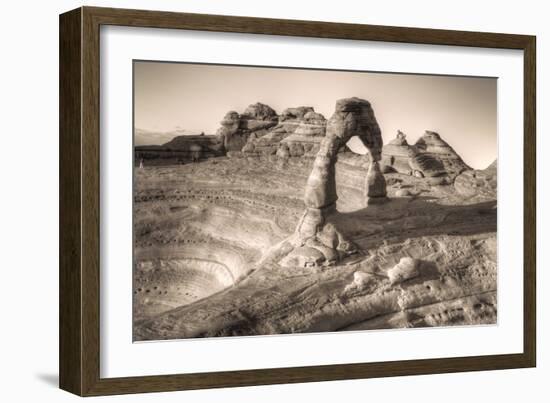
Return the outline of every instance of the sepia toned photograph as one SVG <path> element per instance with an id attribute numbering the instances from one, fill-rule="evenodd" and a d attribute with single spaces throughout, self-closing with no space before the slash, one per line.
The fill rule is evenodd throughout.
<path id="1" fill-rule="evenodd" d="M 497 321 L 497 78 L 184 63 L 135 60 L 133 66 L 133 173 L 133 341 L 440 327 L 494 325 Z"/>

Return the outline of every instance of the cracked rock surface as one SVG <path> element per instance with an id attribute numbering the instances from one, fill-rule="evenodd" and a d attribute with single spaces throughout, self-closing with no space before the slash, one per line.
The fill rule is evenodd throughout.
<path id="1" fill-rule="evenodd" d="M 496 199 L 484 191 L 474 197 L 460 195 L 452 185 L 432 186 L 425 179 L 395 173 L 386 175 L 388 203 L 364 207 L 364 195 L 356 185 L 364 180 L 367 170 L 342 163 L 336 163 L 336 185 L 339 198 L 330 218 L 335 227 L 344 229 L 346 237 L 360 252 L 348 255 L 332 266 L 280 265 L 285 249 L 272 248 L 292 236 L 305 210 L 303 191 L 313 162 L 291 157 L 283 166 L 266 158 L 218 158 L 181 166 L 136 168 L 135 215 L 134 340 L 174 339 L 178 338 L 438 326 L 485 324 L 497 323 Z M 417 259 L 418 276 L 392 285 L 389 273 L 405 257 Z M 361 286 L 352 287 L 357 272 L 366 273 L 371 279 Z M 403 188 L 415 196 L 400 197 L 395 194 Z M 329 233 L 321 239 L 329 243 L 336 238 Z"/>

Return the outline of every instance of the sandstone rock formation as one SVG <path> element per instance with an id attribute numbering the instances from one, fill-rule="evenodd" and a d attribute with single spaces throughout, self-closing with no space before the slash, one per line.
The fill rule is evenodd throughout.
<path id="1" fill-rule="evenodd" d="M 302 119 L 307 113 L 314 112 L 314 108 L 313 107 L 305 106 L 301 106 L 297 107 L 293 107 L 285 109 L 281 114 L 280 119 L 280 121 L 289 121 L 287 120 L 294 121 L 300 119 Z"/>
<path id="2" fill-rule="evenodd" d="M 382 153 L 381 168 L 384 173 L 396 172 L 415 176 L 421 178 L 427 178 L 448 176 L 452 178 L 464 171 L 470 169 L 449 144 L 444 141 L 438 133 L 431 131 L 427 131 L 418 140 L 414 145 L 409 145 L 403 132 L 398 131 L 396 138 L 383 147 Z"/>
<path id="3" fill-rule="evenodd" d="M 294 132 L 297 136 L 312 137 L 322 137 L 325 135 L 327 122 L 325 118 L 322 114 L 314 112 L 312 108 L 312 110 L 302 116 L 300 123 Z"/>
<path id="4" fill-rule="evenodd" d="M 267 105 L 260 103 L 249 105 L 242 114 L 232 111 L 228 112 L 220 123 L 222 127 L 218 129 L 217 134 L 222 137 L 226 151 L 240 151 L 247 142 L 250 136 L 260 137 L 266 134 L 268 129 L 278 124 L 278 117 L 275 111 Z"/>
<path id="5" fill-rule="evenodd" d="M 274 120 L 277 116 L 276 112 L 270 106 L 257 102 L 257 103 L 249 105 L 241 116 L 241 119 L 248 121 L 246 127 L 251 130 L 255 130 L 259 127 L 267 127 L 266 122 Z"/>
<path id="6" fill-rule="evenodd" d="M 372 274 L 361 271 L 357 271 L 353 273 L 353 281 L 344 288 L 344 292 L 359 291 L 364 289 L 371 283 L 375 282 L 375 278 Z"/>
<path id="7" fill-rule="evenodd" d="M 412 152 L 412 150 L 406 139 L 406 135 L 402 132 L 398 130 L 396 137 L 387 144 L 383 146 L 381 163 L 384 171 L 389 172 L 409 173 L 411 169 L 409 164 L 409 160 Z"/>
<path id="8" fill-rule="evenodd" d="M 367 204 L 375 204 L 380 203 L 386 201 L 386 197 L 387 193 L 386 188 L 386 181 L 383 174 L 381 173 L 378 161 L 371 161 L 367 175 L 366 180 L 365 192 L 364 193 Z"/>
<path id="9" fill-rule="evenodd" d="M 249 155 L 271 155 L 276 154 L 282 158 L 307 156 L 314 157 L 318 150 L 321 138 L 324 137 L 326 128 L 326 120 L 322 114 L 316 113 L 312 107 L 302 106 L 298 107 L 285 109 L 278 118 L 278 123 L 265 131 L 252 132 L 249 136 L 247 142 L 242 149 L 242 152 Z"/>
<path id="10" fill-rule="evenodd" d="M 381 132 L 369 102 L 358 98 L 349 98 L 337 101 L 336 110 L 327 125 L 326 135 L 322 140 L 310 175 L 306 187 L 304 201 L 307 207 L 318 209 L 328 208 L 334 205 L 337 199 L 335 177 L 335 164 L 338 152 L 352 136 L 358 136 L 370 153 L 373 161 L 379 161 L 382 145 Z M 374 169 L 372 175 L 379 173 L 379 169 Z"/>
<path id="11" fill-rule="evenodd" d="M 299 123 L 294 129 L 294 131 L 284 138 L 281 142 L 281 147 L 287 147 L 291 157 L 299 157 L 304 155 L 314 157 L 317 153 L 319 151 L 321 140 L 325 135 L 327 122 L 323 115 L 315 112 L 312 109 L 306 113 L 299 119 Z"/>
<path id="12" fill-rule="evenodd" d="M 381 155 L 382 141 L 381 132 L 369 101 L 357 98 L 348 98 L 337 101 L 335 112 L 327 124 L 326 135 L 322 139 L 310 174 L 306 184 L 304 199 L 306 210 L 298 224 L 294 236 L 288 241 L 294 249 L 280 262 L 284 266 L 294 265 L 298 263 L 316 265 L 320 263 L 331 264 L 350 254 L 357 252 L 356 247 L 345 238 L 327 219 L 336 209 L 337 201 L 335 167 L 338 152 L 352 136 L 357 136 L 370 152 L 371 164 L 365 182 L 365 198 L 378 200 L 385 199 L 386 193 L 386 184 L 378 165 Z M 324 259 L 320 259 L 319 252 L 323 255 Z"/>
<path id="13" fill-rule="evenodd" d="M 391 283 L 392 284 L 396 284 L 419 276 L 418 266 L 419 264 L 418 260 L 414 259 L 410 257 L 402 257 L 399 262 L 392 268 L 388 270 L 387 274 Z"/>
<path id="14" fill-rule="evenodd" d="M 322 137 L 307 136 L 303 136 L 296 134 L 292 134 L 281 141 L 279 147 L 289 150 L 289 156 L 294 157 L 299 157 L 304 156 L 311 157 L 315 157 L 315 156 L 319 150 Z"/>
<path id="15" fill-rule="evenodd" d="M 415 148 L 417 152 L 411 160 L 411 168 L 421 171 L 424 176 L 430 177 L 448 175 L 453 177 L 465 170 L 471 169 L 462 159 L 449 144 L 442 139 L 438 133 L 428 130 L 418 140 L 415 144 Z"/>
<path id="16" fill-rule="evenodd" d="M 462 195 L 468 197 L 476 197 L 484 199 L 494 199 L 497 195 L 497 162 L 496 160 L 484 170 L 469 170 L 465 171 L 456 177 L 454 182 L 454 186 L 457 192 Z"/>
<path id="17" fill-rule="evenodd" d="M 395 196 L 398 197 L 408 197 L 412 196 L 412 193 L 407 189 L 399 189 L 395 192 Z"/>

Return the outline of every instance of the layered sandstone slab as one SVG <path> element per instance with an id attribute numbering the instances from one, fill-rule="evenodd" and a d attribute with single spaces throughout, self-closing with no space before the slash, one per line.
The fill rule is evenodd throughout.
<path id="1" fill-rule="evenodd" d="M 415 148 L 418 152 L 411 160 L 411 168 L 421 171 L 424 176 L 432 177 L 446 175 L 453 177 L 466 170 L 471 169 L 448 143 L 444 141 L 438 133 L 431 131 L 426 131 L 423 136 L 419 138 L 415 144 Z"/>
<path id="2" fill-rule="evenodd" d="M 326 120 L 322 114 L 316 113 L 312 107 L 302 106 L 298 107 L 285 109 L 278 118 L 278 123 L 274 126 L 270 127 L 267 131 L 258 131 L 250 134 L 246 143 L 242 149 L 243 153 L 249 155 L 272 155 L 276 154 L 282 158 L 309 156 L 314 156 L 318 151 L 321 138 L 325 136 L 326 126 Z"/>

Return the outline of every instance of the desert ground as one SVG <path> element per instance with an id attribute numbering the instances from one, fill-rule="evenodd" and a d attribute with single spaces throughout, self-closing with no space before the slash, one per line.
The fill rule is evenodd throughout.
<path id="1" fill-rule="evenodd" d="M 255 104 L 241 115 L 225 117 L 219 137 L 226 151 L 197 155 L 197 147 L 180 146 L 188 160 L 146 160 L 141 153 L 134 172 L 134 341 L 221 336 L 235 336 L 378 329 L 494 324 L 497 318 L 497 239 L 496 162 L 484 170 L 471 170 L 437 133 L 427 132 L 417 144 L 408 146 L 404 133 L 397 133 L 395 140 L 383 146 L 368 138 L 364 141 L 380 154 L 360 155 L 339 144 L 328 169 L 334 171 L 335 195 L 326 203 L 312 206 L 311 193 L 323 198 L 330 194 L 330 182 L 319 196 L 316 172 L 327 136 L 339 132 L 334 115 L 329 122 L 306 111 L 293 109 L 276 117 Z M 321 222 L 309 236 L 304 236 L 304 224 L 312 213 L 321 214 Z M 355 112 L 362 120 L 369 109 L 361 104 L 362 112 L 344 110 L 340 116 L 346 123 Z M 227 142 L 229 125 L 235 143 Z M 282 144 L 293 135 L 295 141 Z"/>

